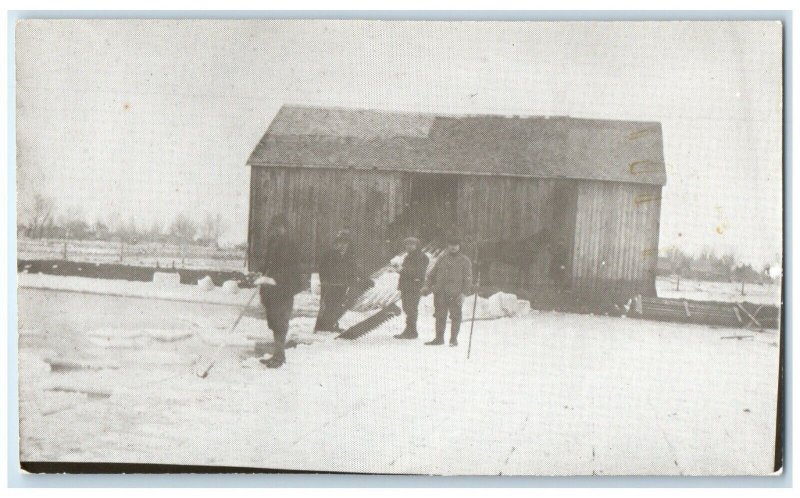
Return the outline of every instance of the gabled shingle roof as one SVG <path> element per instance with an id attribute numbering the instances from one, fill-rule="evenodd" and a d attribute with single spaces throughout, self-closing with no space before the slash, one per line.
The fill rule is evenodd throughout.
<path id="1" fill-rule="evenodd" d="M 453 116 L 386 112 L 369 110 L 283 106 L 247 161 L 250 166 L 265 166 L 346 168 L 518 176 L 544 178 L 574 178 L 652 184 L 666 184 L 661 125 L 655 122 L 638 122 L 557 117 Z"/>

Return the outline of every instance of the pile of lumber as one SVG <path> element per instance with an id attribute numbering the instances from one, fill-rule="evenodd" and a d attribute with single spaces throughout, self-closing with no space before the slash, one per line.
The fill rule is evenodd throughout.
<path id="1" fill-rule="evenodd" d="M 637 318 L 732 327 L 762 329 L 767 328 L 778 329 L 780 321 L 780 311 L 778 307 L 773 305 L 761 305 L 747 302 L 739 303 L 660 298 L 637 295 L 631 302 L 630 308 L 630 315 Z"/>

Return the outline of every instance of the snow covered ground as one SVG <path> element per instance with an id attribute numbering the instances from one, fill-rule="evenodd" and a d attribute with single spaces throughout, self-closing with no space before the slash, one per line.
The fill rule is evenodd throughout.
<path id="1" fill-rule="evenodd" d="M 471 360 L 466 359 L 469 323 L 465 324 L 458 348 L 423 346 L 434 333 L 429 309 L 420 317 L 420 341 L 398 341 L 391 337 L 403 328 L 400 316 L 355 342 L 310 333 L 313 318 L 293 318 L 289 338 L 299 344 L 288 351 L 288 364 L 276 371 L 265 370 L 254 358 L 254 343 L 271 338 L 264 321 L 246 315 L 233 337 L 224 334 L 239 310 L 229 303 L 172 301 L 46 290 L 26 285 L 19 289 L 20 434 L 22 460 L 188 464 L 385 473 L 586 475 L 633 474 L 768 474 L 773 468 L 779 334 L 585 315 L 527 312 L 513 317 L 476 321 Z M 218 346 L 224 344 L 219 361 L 206 380 L 193 375 L 193 362 Z M 341 325 L 352 324 L 364 315 L 348 312 Z M 32 275 L 20 275 L 20 284 L 31 283 Z M 238 294 L 223 299 L 238 300 L 249 296 Z"/>
<path id="2" fill-rule="evenodd" d="M 213 304 L 222 304 L 240 307 L 245 305 L 255 289 L 240 289 L 234 294 L 220 287 L 209 286 L 207 289 L 199 285 L 165 284 L 120 280 L 96 279 L 81 277 L 18 273 L 18 284 L 20 288 L 47 290 L 56 290 L 98 294 L 121 297 L 132 297 Z M 504 293 L 497 293 L 488 298 L 479 298 L 476 304 L 473 296 L 468 296 L 464 301 L 463 310 L 464 316 L 471 316 L 474 305 L 476 319 L 489 319 L 510 316 L 518 316 L 526 314 L 530 311 L 530 304 L 526 301 L 518 299 L 515 295 Z M 365 313 L 382 308 L 390 303 L 392 297 L 397 296 L 397 274 L 387 274 L 388 278 L 382 278 L 374 288 L 368 291 L 364 299 L 359 300 L 354 309 L 362 313 L 350 313 L 355 317 L 363 317 Z M 315 314 L 319 307 L 319 286 L 312 277 L 312 284 L 310 289 L 297 295 L 295 299 L 295 309 L 305 314 Z M 421 299 L 420 313 L 433 314 L 433 295 L 428 295 Z"/>
<path id="3" fill-rule="evenodd" d="M 253 291 L 252 289 L 242 289 L 235 294 L 227 292 L 220 287 L 206 291 L 195 285 L 167 284 L 160 284 L 148 282 L 89 278 L 73 276 L 63 276 L 44 274 L 31 274 L 22 272 L 17 274 L 18 286 L 22 288 L 35 288 L 45 290 L 59 290 L 102 294 L 104 295 L 199 302 L 215 304 L 226 304 L 240 306 L 246 303 Z"/>

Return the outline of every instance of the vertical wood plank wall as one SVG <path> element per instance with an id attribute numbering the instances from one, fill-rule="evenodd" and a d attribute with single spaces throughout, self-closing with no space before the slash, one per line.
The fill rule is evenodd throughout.
<path id="1" fill-rule="evenodd" d="M 572 222 L 575 200 L 569 189 L 574 185 L 571 180 L 480 176 L 462 176 L 459 190 L 458 203 L 459 228 L 467 235 L 484 241 L 517 240 L 532 235 L 545 228 L 553 230 L 564 240 L 566 252 L 572 252 Z M 543 251 L 532 255 L 532 266 L 527 287 L 548 287 L 553 285 L 549 275 L 550 254 Z M 516 282 L 516 268 L 505 268 L 506 275 L 499 274 L 505 269 L 496 267 L 491 270 L 490 280 L 505 280 L 510 284 Z M 559 208 L 566 211 L 556 212 Z"/>
<path id="2" fill-rule="evenodd" d="M 591 181 L 458 175 L 457 204 L 457 228 L 468 240 L 518 240 L 546 228 L 552 228 L 566 244 L 572 288 L 580 292 L 610 294 L 655 293 L 661 186 Z M 253 167 L 251 174 L 251 196 L 248 257 L 251 270 L 262 264 L 266 242 L 266 227 L 272 216 L 283 211 L 289 218 L 299 245 L 301 259 L 307 271 L 315 271 L 321 252 L 326 249 L 339 229 L 350 228 L 363 265 L 368 270 L 384 265 L 395 249 L 386 243 L 386 229 L 404 210 L 408 201 L 408 173 L 332 169 Z M 529 287 L 534 288 L 552 286 L 549 274 L 550 255 L 544 251 L 533 256 Z M 498 268 L 495 272 L 506 271 L 509 284 L 513 279 L 514 269 Z M 473 246 L 464 249 L 471 258 Z"/>
<path id="3" fill-rule="evenodd" d="M 301 260 L 306 271 L 315 271 L 321 252 L 330 246 L 337 232 L 345 227 L 350 229 L 362 265 L 368 270 L 384 264 L 387 257 L 384 236 L 385 228 L 397 215 L 403 206 L 401 178 L 399 174 L 388 172 L 301 168 L 252 167 L 251 172 L 251 204 L 248 239 L 248 256 L 251 270 L 262 265 L 266 243 L 266 229 L 270 219 L 276 214 L 283 212 L 288 216 L 299 247 Z"/>
<path id="4" fill-rule="evenodd" d="M 478 176 L 463 176 L 459 190 L 458 203 L 459 227 L 466 235 L 470 234 L 482 240 L 509 239 L 521 238 L 541 230 L 553 219 L 553 196 L 557 180 L 548 180 L 502 177 Z"/>
<path id="5" fill-rule="evenodd" d="M 657 258 L 661 186 L 591 181 L 578 182 L 577 210 L 573 259 L 573 288 L 593 293 L 601 291 L 622 294 L 637 292 L 654 295 Z"/>

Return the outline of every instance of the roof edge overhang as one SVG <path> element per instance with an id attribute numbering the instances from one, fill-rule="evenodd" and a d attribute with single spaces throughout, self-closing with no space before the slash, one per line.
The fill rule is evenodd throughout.
<path id="1" fill-rule="evenodd" d="M 615 118 L 602 118 L 578 116 L 567 114 L 536 114 L 492 112 L 488 113 L 461 113 L 430 111 L 416 111 L 376 108 L 367 108 L 329 105 L 322 105 L 295 103 L 283 103 L 276 113 L 276 117 L 282 110 L 300 109 L 305 110 L 352 112 L 367 112 L 377 114 L 407 116 L 420 116 L 459 119 L 467 118 L 472 119 L 488 118 L 495 119 L 531 119 L 556 120 L 567 120 L 587 122 L 620 123 L 636 124 L 646 127 L 661 127 L 662 123 L 657 121 Z"/>
<path id="2" fill-rule="evenodd" d="M 345 171 L 369 171 L 417 174 L 433 174 L 467 176 L 485 176 L 492 177 L 546 180 L 544 179 L 587 181 L 634 184 L 656 186 L 666 186 L 666 175 L 658 173 L 649 173 L 652 179 L 648 181 L 633 178 L 629 180 L 579 176 L 579 175 L 562 176 L 552 175 L 530 175 L 506 173 L 447 170 L 438 170 L 432 169 L 416 170 L 397 168 L 326 165 L 312 165 L 282 164 L 248 161 L 245 166 L 267 168 L 298 169 L 321 169 Z"/>

